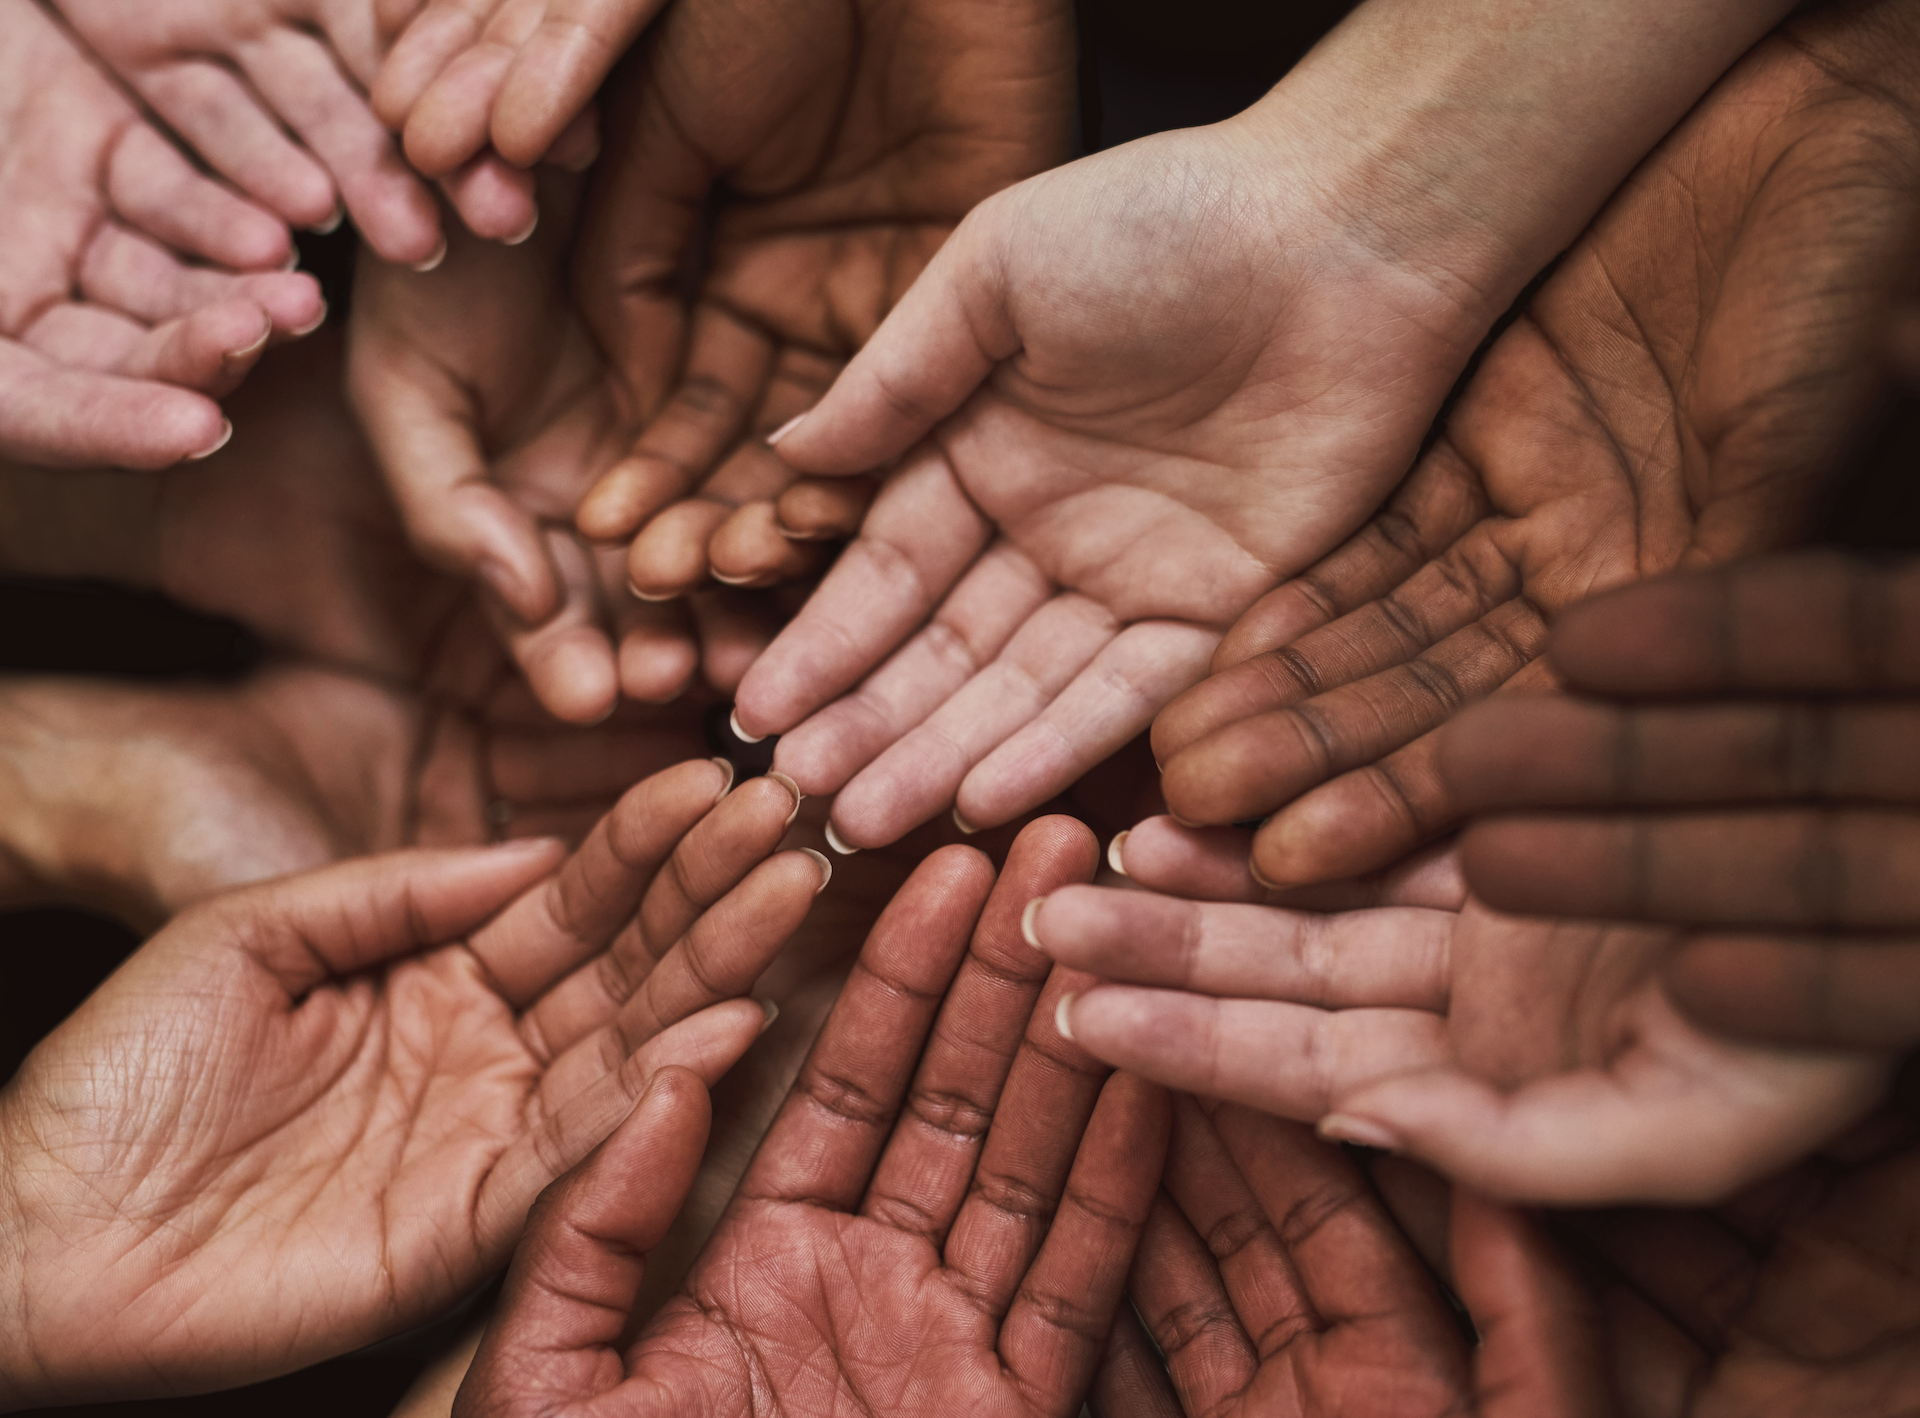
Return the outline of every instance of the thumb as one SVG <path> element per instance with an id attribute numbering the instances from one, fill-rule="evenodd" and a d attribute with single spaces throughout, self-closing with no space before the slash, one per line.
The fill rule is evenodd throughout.
<path id="1" fill-rule="evenodd" d="M 650 1250 L 658 1245 L 678 1215 L 701 1162 L 710 1126 L 710 1100 L 706 1086 L 688 1069 L 669 1065 L 655 1073 L 645 1093 L 621 1126 L 576 1168 L 551 1185 L 536 1203 L 505 1282 L 499 1306 L 453 1406 L 457 1418 L 506 1418 L 510 1415 L 548 1413 L 600 1396 L 620 1362 L 607 1363 L 636 1304 Z"/>
<path id="2" fill-rule="evenodd" d="M 1006 251 L 1014 189 L 986 200 L 965 219 L 813 410 L 770 437 L 787 463 L 809 474 L 865 473 L 900 456 L 967 400 L 1000 361 L 1016 353 L 1021 342 L 1009 308 Z"/>

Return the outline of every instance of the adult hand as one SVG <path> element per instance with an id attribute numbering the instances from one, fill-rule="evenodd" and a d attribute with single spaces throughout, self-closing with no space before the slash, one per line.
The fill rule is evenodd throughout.
<path id="1" fill-rule="evenodd" d="M 550 1214 L 512 1282 L 455 1410 L 464 1415 L 536 1412 L 561 1403 L 588 1412 L 731 1413 L 760 1393 L 788 1413 L 832 1412 L 851 1404 L 888 1412 L 1074 1413 L 1099 1359 L 1161 1164 L 1167 1123 L 1165 1095 L 1140 1081 L 1105 1073 L 1051 1030 L 1051 1002 L 1066 983 L 1019 941 L 1018 904 L 1032 889 L 1089 874 L 1094 844 L 1078 823 L 1048 818 L 1023 833 L 998 887 L 979 853 L 951 847 L 924 861 L 878 923 L 798 1081 L 686 1285 L 627 1346 L 619 1341 L 641 1279 L 636 1255 L 658 1232 L 643 1208 Z M 566 1222 L 604 1225 L 607 1244 L 565 1243 Z"/>
<path id="2" fill-rule="evenodd" d="M 843 362 L 865 342 L 967 212 L 987 197 L 1067 157 L 1075 89 L 1073 15 L 1064 0 L 911 0 L 905 4 L 866 0 L 686 0 L 672 7 L 620 79 L 575 278 L 580 305 L 652 418 L 629 455 L 612 468 L 580 508 L 579 526 L 596 541 L 632 542 L 628 569 L 636 587 L 655 597 L 687 593 L 708 580 L 763 586 L 819 566 L 818 539 L 852 532 L 871 492 L 864 482 L 792 487 L 795 473 L 766 447 L 764 437 L 817 401 Z M 696 302 L 687 310 L 683 288 L 697 270 Z M 510 87 L 495 114 L 498 129 L 514 96 Z"/>
<path id="3" fill-rule="evenodd" d="M 1770 1046 L 1722 1039 L 1677 1012 L 1659 978 L 1677 932 L 1615 925 L 1530 920 L 1500 915 L 1471 899 L 1458 911 L 1404 905 L 1324 914 L 1247 904 L 1189 902 L 1132 890 L 1073 886 L 1029 907 L 1028 936 L 1062 963 L 1106 978 L 1062 1004 L 1061 1026 L 1096 1057 L 1170 1085 L 1316 1124 L 1329 1136 L 1405 1152 L 1490 1195 L 1557 1204 L 1715 1200 L 1777 1169 L 1849 1126 L 1882 1096 L 1891 1064 L 1884 1054 Z"/>
<path id="4" fill-rule="evenodd" d="M 823 879 L 822 860 L 801 852 L 767 856 L 784 832 L 790 797 L 777 787 L 716 802 L 728 775 L 699 761 L 643 781 L 570 859 L 551 841 L 365 859 L 227 895 L 184 914 L 138 952 L 28 1058 L 0 1104 L 8 1209 L 4 1272 L 13 1315 L 0 1370 L 16 1405 L 142 1389 L 199 1390 L 283 1372 L 418 1323 L 504 1262 L 536 1193 L 616 1127 L 659 1065 L 681 1063 L 711 1083 L 758 1034 L 767 1016 L 742 995 L 804 915 Z"/>
<path id="5" fill-rule="evenodd" d="M 1664 976 L 1679 1005 L 1701 1024 L 1745 1036 L 1813 1047 L 1909 1048 L 1920 1041 L 1920 911 L 1907 868 L 1920 833 L 1920 767 L 1912 748 L 1920 723 L 1920 567 L 1814 554 L 1749 562 L 1626 588 L 1572 609 L 1554 633 L 1550 661 L 1577 694 L 1488 705 L 1461 719 L 1442 742 L 1441 769 L 1458 800 L 1479 817 L 1462 842 L 1463 865 L 1472 887 L 1494 906 L 1531 915 L 1621 919 L 1670 926 L 1683 932 Z"/>
<path id="6" fill-rule="evenodd" d="M 1502 690 L 1546 686 L 1540 655 L 1552 619 L 1593 591 L 1679 566 L 1704 565 L 1803 539 L 1883 380 L 1880 344 L 1888 305 L 1900 288 L 1920 194 L 1905 174 L 1920 155 L 1920 91 L 1911 81 L 1920 28 L 1901 5 L 1881 4 L 1808 14 L 1753 52 L 1634 175 L 1478 369 L 1439 442 L 1376 518 L 1334 553 L 1257 602 L 1220 644 L 1210 678 L 1167 707 L 1153 728 L 1170 810 L 1189 825 L 1267 818 L 1251 842 L 1254 872 L 1279 887 L 1353 876 L 1384 866 L 1457 823 L 1462 806 L 1436 772 L 1437 730 L 1465 704 Z"/>
<path id="7" fill-rule="evenodd" d="M 57 464 L 104 462 L 149 470 L 212 452 L 230 433 L 216 400 L 239 382 L 272 338 L 306 333 L 325 312 L 315 281 L 283 269 L 292 247 L 284 224 L 201 173 L 148 123 L 39 4 L 14 4 L 0 19 L 0 272 L 0 456 Z"/>
<path id="8" fill-rule="evenodd" d="M 212 167 L 292 225 L 325 230 L 349 213 L 369 243 L 389 261 L 429 266 L 440 249 L 440 224 L 433 193 L 408 166 L 369 105 L 366 91 L 379 71 L 387 39 L 373 0 L 202 0 L 131 10 L 113 0 L 54 0 L 54 5 L 89 47 Z M 532 180 L 497 160 L 482 158 L 444 185 L 475 232 L 511 240 L 532 228 Z"/>

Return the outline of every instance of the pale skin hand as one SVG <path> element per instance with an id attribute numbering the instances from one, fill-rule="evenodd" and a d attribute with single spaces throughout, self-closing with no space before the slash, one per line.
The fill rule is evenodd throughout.
<path id="1" fill-rule="evenodd" d="M 229 433 L 216 399 L 236 386 L 271 340 L 307 332 L 325 315 L 316 282 L 281 269 L 293 249 L 284 223 L 201 173 L 148 122 L 39 5 L 19 2 L 0 12 L 0 362 L 0 456 L 61 465 L 105 462 L 149 470 L 212 451 Z"/>
<path id="2" fill-rule="evenodd" d="M 1491 1195 L 1558 1205 L 1719 1199 L 1840 1132 L 1879 1100 L 1891 1066 L 1885 1054 L 1781 1048 L 1731 1041 L 1706 1032 L 1676 1011 L 1661 986 L 1660 968 L 1678 933 L 1630 927 L 1532 921 L 1498 915 L 1471 898 L 1460 911 L 1404 906 L 1321 914 L 1239 903 L 1199 903 L 1110 888 L 1076 887 L 1050 896 L 1028 916 L 1029 934 L 1060 962 L 1110 979 L 1074 996 L 1062 1009 L 1063 1026 L 1095 1056 L 1164 1083 L 1319 1125 L 1328 1136 L 1406 1152 Z"/>
<path id="3" fill-rule="evenodd" d="M 455 1299 L 507 1256 L 535 1194 L 615 1127 L 661 1064 L 684 1064 L 711 1084 L 759 1033 L 767 1016 L 744 992 L 800 922 L 823 880 L 819 860 L 802 852 L 767 855 L 785 828 L 786 793 L 715 800 L 728 775 L 699 761 L 643 781 L 570 858 L 552 841 L 369 858 L 226 895 L 186 913 L 145 946 L 27 1060 L 4 1100 L 8 1195 L 6 1400 L 26 1405 L 127 1392 L 219 1388 L 295 1368 L 409 1326 Z M 89 1064 L 106 1056 L 127 1066 L 104 1074 Z"/>
<path id="4" fill-rule="evenodd" d="M 1552 620 L 1593 591 L 1675 567 L 1709 565 L 1804 538 L 1884 377 L 1880 348 L 1888 305 L 1899 297 L 1920 196 L 1901 175 L 1920 154 L 1920 93 L 1910 80 L 1920 32 L 1906 6 L 1886 4 L 1810 14 L 1753 52 L 1637 171 L 1482 365 L 1439 443 L 1373 522 L 1326 559 L 1258 601 L 1215 652 L 1213 676 L 1168 706 L 1153 726 L 1169 809 L 1189 825 L 1268 819 L 1251 840 L 1253 870 L 1280 887 L 1370 872 L 1457 824 L 1461 809 L 1436 768 L 1440 727 L 1464 704 L 1502 690 L 1543 689 L 1550 679 L 1539 659 Z"/>
<path id="5" fill-rule="evenodd" d="M 888 1412 L 1073 1413 L 1092 1376 L 1158 1176 L 1167 1125 L 1165 1096 L 1145 1083 L 1100 1071 L 1051 1031 L 1050 1008 L 1063 983 L 1019 940 L 1016 904 L 1035 884 L 1090 872 L 1094 846 L 1079 825 L 1055 818 L 1036 823 L 997 890 L 983 857 L 951 847 L 926 860 L 881 918 L 790 1096 L 685 1287 L 628 1346 L 619 1339 L 641 1281 L 640 1252 L 657 1231 L 636 1208 L 622 1208 L 616 1245 L 579 1243 L 551 1210 L 525 1252 L 455 1410 L 463 1415 L 533 1413 L 564 1403 L 586 1412 L 736 1412 L 752 1393 L 767 1393 L 783 1413 L 824 1413 L 858 1405 Z"/>
<path id="6" fill-rule="evenodd" d="M 841 789 L 834 826 L 852 846 L 878 845 L 950 805 L 973 827 L 1009 820 L 1136 734 L 1162 705 L 1202 675 L 1222 631 L 1267 588 L 1302 569 L 1354 529 L 1407 467 L 1447 388 L 1494 316 L 1777 11 L 1741 5 L 1633 15 L 1565 5 L 1509 25 L 1464 7 L 1376 4 L 1364 6 L 1254 109 L 1220 126 L 1148 138 L 1030 180 L 977 207 L 817 408 L 779 442 L 782 457 L 804 472 L 840 476 L 905 459 L 817 596 L 741 682 L 738 719 L 750 734 L 783 733 L 778 765 L 813 793 Z M 1354 92 L 1396 95 L 1371 126 L 1350 121 Z M 1512 209 L 1487 212 L 1486 191 L 1514 194 Z"/>
<path id="7" fill-rule="evenodd" d="M 366 93 L 378 73 L 386 45 L 374 0 L 196 0 L 130 9 L 114 0 L 54 0 L 55 6 L 91 48 L 210 165 L 294 226 L 326 229 L 346 212 L 386 260 L 431 265 L 443 239 L 433 191 L 405 163 L 392 136 L 375 116 Z M 493 158 L 482 158 L 442 184 L 473 230 L 495 239 L 521 239 L 534 223 L 531 179 Z"/>

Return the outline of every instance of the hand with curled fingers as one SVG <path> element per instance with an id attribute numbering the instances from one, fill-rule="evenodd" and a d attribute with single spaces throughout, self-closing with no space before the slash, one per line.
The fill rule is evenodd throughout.
<path id="1" fill-rule="evenodd" d="M 1071 886 L 1029 906 L 1028 937 L 1060 962 L 1102 978 L 1061 1005 L 1061 1027 L 1097 1058 L 1164 1083 L 1318 1125 L 1327 1136 L 1404 1152 L 1489 1195 L 1558 1205 L 1711 1201 L 1775 1170 L 1848 1127 L 1881 1099 L 1892 1067 L 1891 1053 L 1733 1041 L 1701 1027 L 1675 1008 L 1661 979 L 1679 933 L 1673 929 L 1502 916 L 1471 896 L 1457 908 L 1402 904 L 1323 912 L 1237 902 L 1195 902 L 1129 889 Z M 1416 874 L 1399 885 L 1416 901 L 1433 884 Z"/>
<path id="2" fill-rule="evenodd" d="M 270 342 L 306 333 L 321 322 L 325 308 L 313 278 L 285 269 L 293 253 L 286 224 L 200 172 L 153 127 L 41 5 L 17 2 L 0 11 L 0 355 L 0 456 L 62 466 L 102 462 L 150 470 L 211 453 L 232 433 L 216 401 L 238 384 Z"/>
<path id="3" fill-rule="evenodd" d="M 326 231 L 347 215 L 385 260 L 408 265 L 431 266 L 444 248 L 434 191 L 405 162 L 393 137 L 376 116 L 366 92 L 380 71 L 392 29 L 379 0 L 175 0 L 167 5 L 126 7 L 115 0 L 50 0 L 83 41 L 213 169 L 291 225 Z M 440 184 L 474 232 L 510 241 L 530 230 L 534 219 L 531 178 L 484 154 Z"/>
<path id="4" fill-rule="evenodd" d="M 1592 591 L 1676 567 L 1706 565 L 1805 539 L 1863 416 L 1885 385 L 1880 345 L 1920 206 L 1910 171 L 1920 156 L 1920 93 L 1910 81 L 1920 33 L 1904 6 L 1872 4 L 1806 14 L 1748 56 L 1637 171 L 1479 366 L 1440 439 L 1376 518 L 1337 551 L 1255 603 L 1214 653 L 1212 676 L 1167 707 L 1153 726 L 1170 811 L 1184 824 L 1214 826 L 1265 818 L 1249 844 L 1256 876 L 1279 887 L 1363 875 L 1452 828 L 1463 811 L 1435 767 L 1439 728 L 1465 704 L 1504 690 L 1546 687 L 1540 656 L 1552 620 Z"/>
<path id="5" fill-rule="evenodd" d="M 731 774 L 700 760 L 643 780 L 570 856 L 554 841 L 371 857 L 228 894 L 186 912 L 141 949 L 28 1058 L 0 1103 L 8 1241 L 0 1268 L 13 1314 L 0 1368 L 10 1406 L 145 1390 L 202 1391 L 286 1371 L 412 1326 L 460 1296 L 507 1258 L 537 1192 L 613 1130 L 660 1066 L 682 1064 L 710 1084 L 750 1045 L 768 1020 L 760 1002 L 741 997 L 804 917 L 824 879 L 824 860 L 804 852 L 773 853 L 791 814 L 791 796 L 775 782 L 722 797 Z"/>
<path id="6" fill-rule="evenodd" d="M 1067 158 L 1075 93 L 1073 15 L 1063 0 L 804 0 L 685 0 L 672 6 L 621 75 L 582 245 L 575 290 L 602 340 L 651 415 L 636 444 L 581 504 L 579 526 L 596 541 L 629 543 L 629 576 L 642 593 L 679 596 L 707 583 L 765 586 L 821 567 L 821 540 L 852 534 L 872 492 L 866 479 L 800 482 L 763 440 L 813 404 L 893 307 L 965 215 L 984 198 Z M 694 307 L 686 310 L 680 287 L 697 268 Z"/>
<path id="7" fill-rule="evenodd" d="M 979 852 L 951 846 L 926 859 L 884 912 L 776 1120 L 683 1288 L 628 1342 L 622 1335 L 663 1215 L 639 1196 L 615 1201 L 609 1182 L 584 1175 L 557 1190 L 525 1247 L 454 1411 L 466 1418 L 572 1409 L 585 1413 L 733 1413 L 762 1402 L 794 1414 L 862 1410 L 901 1413 L 1075 1413 L 1100 1358 L 1164 1157 L 1168 1101 L 1155 1087 L 1099 1067 L 1052 1031 L 1052 1004 L 1068 981 L 1020 941 L 1019 904 L 1033 891 L 1092 872 L 1094 845 L 1080 825 L 1054 817 L 1026 828 L 998 882 Z"/>

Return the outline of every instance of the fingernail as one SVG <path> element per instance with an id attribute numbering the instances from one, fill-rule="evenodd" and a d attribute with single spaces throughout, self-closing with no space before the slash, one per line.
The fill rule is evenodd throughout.
<path id="1" fill-rule="evenodd" d="M 713 757 L 710 761 L 722 768 L 726 775 L 726 780 L 714 799 L 715 804 L 724 799 L 734 786 L 736 769 L 730 760 L 719 757 Z"/>
<path id="2" fill-rule="evenodd" d="M 824 835 L 829 846 L 837 853 L 844 856 L 850 856 L 858 852 L 860 848 L 847 844 L 840 836 L 830 819 L 824 828 Z"/>
<path id="3" fill-rule="evenodd" d="M 1404 1140 L 1386 1126 L 1370 1120 L 1334 1113 L 1322 1118 L 1316 1129 L 1321 1137 L 1330 1141 L 1350 1143 L 1390 1152 L 1398 1152 L 1404 1148 Z"/>
<path id="4" fill-rule="evenodd" d="M 758 578 L 755 574 L 739 577 L 728 576 L 710 567 L 709 574 L 714 580 L 726 585 L 736 587 L 744 587 L 752 585 Z"/>
<path id="5" fill-rule="evenodd" d="M 833 869 L 831 862 L 824 854 L 814 849 L 804 848 L 799 849 L 815 860 L 821 870 L 822 880 L 815 893 L 817 895 L 824 891 L 832 879 Z"/>
<path id="6" fill-rule="evenodd" d="M 764 741 L 765 735 L 757 736 L 748 734 L 740 725 L 737 708 L 730 714 L 729 725 L 734 735 L 742 742 L 746 744 L 757 744 Z"/>
<path id="7" fill-rule="evenodd" d="M 777 533 L 787 540 L 797 542 L 811 542 L 831 539 L 833 532 L 804 532 L 788 528 L 776 518 L 775 528 Z"/>
<path id="8" fill-rule="evenodd" d="M 264 348 L 273 331 L 272 320 L 268 318 L 259 334 L 247 345 L 224 352 L 222 356 L 222 363 L 231 367 L 249 359 Z"/>
<path id="9" fill-rule="evenodd" d="M 539 214 L 537 209 L 523 230 L 503 239 L 503 244 L 508 247 L 516 247 L 528 241 L 536 230 L 539 222 Z"/>
<path id="10" fill-rule="evenodd" d="M 764 1034 L 779 1017 L 780 1011 L 778 1004 L 771 999 L 764 998 L 756 1001 L 763 1010 L 764 1018 L 760 1033 Z"/>
<path id="11" fill-rule="evenodd" d="M 1024 909 L 1021 920 L 1021 931 L 1025 940 L 1035 951 L 1045 955 L 1051 955 L 1038 936 L 1035 921 L 1038 912 L 1048 898 L 1042 895 L 1030 901 Z"/>
<path id="12" fill-rule="evenodd" d="M 301 259 L 301 253 L 297 245 L 292 245 L 288 255 L 284 260 L 280 268 L 284 272 L 291 272 L 298 269 Z"/>
<path id="13" fill-rule="evenodd" d="M 1116 873 L 1124 877 L 1128 875 L 1123 862 L 1123 846 L 1130 834 L 1130 829 L 1119 832 L 1110 842 L 1107 851 L 1108 866 Z"/>
<path id="14" fill-rule="evenodd" d="M 212 445 L 203 450 L 186 455 L 185 461 L 199 461 L 210 457 L 226 446 L 233 436 L 234 426 L 230 420 L 223 420 L 222 432 Z"/>
<path id="15" fill-rule="evenodd" d="M 443 263 L 448 253 L 449 248 L 447 238 L 443 234 L 434 252 L 422 261 L 412 265 L 411 268 L 414 272 L 422 274 L 432 272 Z"/>
<path id="16" fill-rule="evenodd" d="M 680 599 L 680 592 L 652 593 L 641 590 L 636 584 L 629 580 L 629 592 L 638 600 L 648 603 L 661 603 Z"/>
<path id="17" fill-rule="evenodd" d="M 951 816 L 955 825 L 963 834 L 971 836 L 982 830 L 967 821 L 956 806 L 952 809 Z"/>
<path id="18" fill-rule="evenodd" d="M 808 411 L 795 416 L 784 423 L 766 437 L 766 444 L 770 447 L 777 446 L 779 442 L 794 430 L 808 415 Z"/>
<path id="19" fill-rule="evenodd" d="M 345 211 L 343 206 L 337 202 L 330 216 L 322 222 L 309 228 L 314 233 L 321 236 L 331 235 L 340 228 L 345 219 Z"/>
<path id="20" fill-rule="evenodd" d="M 309 335 L 324 325 L 330 312 L 328 304 L 323 300 L 320 305 L 319 313 L 313 320 L 304 326 L 289 331 L 290 338 L 299 338 Z"/>
<path id="21" fill-rule="evenodd" d="M 784 825 L 790 827 L 796 818 L 800 805 L 804 798 L 797 784 L 790 776 L 778 771 L 769 771 L 764 776 L 779 783 L 791 793 L 794 799 L 793 806 L 788 815 Z"/>
<path id="22" fill-rule="evenodd" d="M 1063 1039 L 1073 1042 L 1074 1038 L 1069 1017 L 1070 1006 L 1077 1000 L 1078 992 L 1069 992 L 1058 1001 L 1055 1014 L 1056 1029 Z"/>

